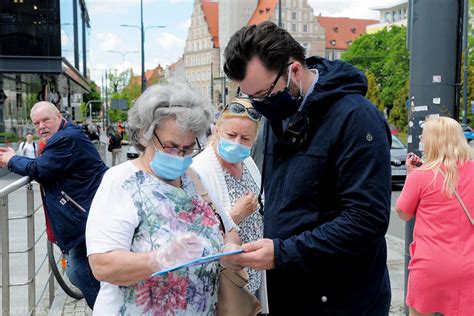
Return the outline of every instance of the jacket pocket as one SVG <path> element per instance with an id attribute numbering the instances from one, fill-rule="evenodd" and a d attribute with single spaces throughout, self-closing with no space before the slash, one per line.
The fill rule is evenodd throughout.
<path id="1" fill-rule="evenodd" d="M 87 218 L 88 213 L 81 210 L 61 194 L 55 198 L 49 201 L 53 203 L 50 208 L 48 204 L 49 213 L 51 214 L 51 221 L 55 229 L 55 237 L 68 251 L 70 246 L 76 239 L 84 237 Z"/>

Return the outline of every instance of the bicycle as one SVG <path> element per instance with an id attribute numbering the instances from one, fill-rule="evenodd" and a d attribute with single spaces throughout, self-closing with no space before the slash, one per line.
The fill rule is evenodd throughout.
<path id="1" fill-rule="evenodd" d="M 60 249 L 55 243 L 48 240 L 47 245 L 47 251 L 49 263 L 54 276 L 56 280 L 65 293 L 74 299 L 79 300 L 84 297 L 81 291 L 71 283 L 66 273 L 65 273 L 67 265 L 67 260 L 65 256 Z"/>

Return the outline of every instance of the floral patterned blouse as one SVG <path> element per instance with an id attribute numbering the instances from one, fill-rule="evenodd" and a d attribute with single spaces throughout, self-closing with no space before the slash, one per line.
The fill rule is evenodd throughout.
<path id="1" fill-rule="evenodd" d="M 208 243 L 205 247 L 203 256 L 217 253 L 223 248 L 223 241 L 219 226 L 219 222 L 213 211 L 197 193 L 193 184 L 187 176 L 182 177 L 182 188 L 176 188 L 136 168 L 129 160 L 128 161 L 107 171 L 92 203 L 86 230 L 86 235 L 88 254 L 101 253 L 119 249 L 128 249 L 133 252 L 145 252 L 158 248 L 180 233 L 192 232 L 207 239 Z M 162 276 L 152 277 L 130 286 L 118 286 L 102 281 L 100 291 L 94 307 L 94 315 L 215 315 L 217 306 L 217 290 L 219 270 L 218 263 L 214 262 L 180 269 Z"/>
<path id="2" fill-rule="evenodd" d="M 229 197 L 232 207 L 234 206 L 237 200 L 246 194 L 246 192 L 252 192 L 258 195 L 260 190 L 251 175 L 245 164 L 243 164 L 243 171 L 241 179 L 236 179 L 224 169 L 223 169 L 225 181 L 229 192 Z M 246 243 L 263 238 L 263 218 L 258 209 L 249 216 L 244 219 L 239 225 L 240 230 L 239 234 L 242 240 L 242 243 Z M 262 277 L 261 272 L 251 269 L 245 268 L 249 275 L 248 289 L 254 294 L 257 294 L 257 291 L 260 287 Z"/>

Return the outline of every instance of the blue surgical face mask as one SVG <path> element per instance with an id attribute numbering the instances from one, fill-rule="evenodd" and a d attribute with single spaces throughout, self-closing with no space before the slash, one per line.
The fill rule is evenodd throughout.
<path id="1" fill-rule="evenodd" d="M 153 172 L 159 177 L 166 180 L 174 180 L 180 177 L 185 173 L 188 168 L 192 163 L 192 155 L 184 156 L 185 157 L 168 154 L 157 149 L 153 159 L 150 163 L 150 166 Z"/>
<path id="2" fill-rule="evenodd" d="M 250 156 L 251 147 L 246 146 L 232 141 L 226 138 L 220 137 L 217 148 L 218 149 L 218 153 L 221 158 L 227 162 L 232 163 L 237 163 L 242 161 Z"/>

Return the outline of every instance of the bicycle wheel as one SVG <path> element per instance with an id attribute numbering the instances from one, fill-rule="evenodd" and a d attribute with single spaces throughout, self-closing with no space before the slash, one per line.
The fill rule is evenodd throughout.
<path id="1" fill-rule="evenodd" d="M 49 262 L 51 269 L 56 280 L 65 293 L 71 297 L 78 300 L 84 297 L 81 291 L 71 283 L 66 273 L 67 261 L 65 257 L 59 248 L 56 244 L 48 240 L 47 245 L 47 250 Z"/>

